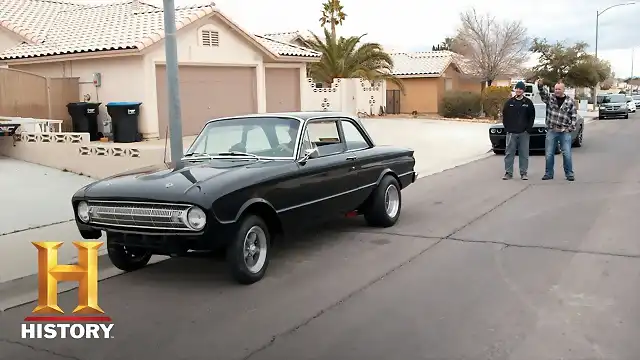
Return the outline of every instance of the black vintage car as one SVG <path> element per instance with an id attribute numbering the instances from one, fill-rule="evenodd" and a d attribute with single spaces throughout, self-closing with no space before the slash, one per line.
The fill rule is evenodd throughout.
<path id="1" fill-rule="evenodd" d="M 542 103 L 534 104 L 536 116 L 533 128 L 529 131 L 530 137 L 530 151 L 545 151 L 545 140 L 547 131 L 547 127 L 545 122 L 546 116 L 546 104 Z M 506 149 L 506 135 L 503 124 L 495 124 L 490 126 L 489 131 L 489 137 L 492 147 L 494 154 L 504 154 Z M 583 142 L 584 122 L 583 117 L 578 114 L 576 124 L 576 130 L 571 133 L 573 147 L 581 147 Z M 556 153 L 560 153 L 560 146 L 557 147 Z"/>
<path id="2" fill-rule="evenodd" d="M 260 280 L 267 269 L 272 241 L 289 230 L 316 225 L 340 216 L 362 214 L 371 226 L 386 227 L 394 225 L 401 214 L 401 191 L 416 180 L 414 152 L 410 149 L 390 146 L 376 146 L 358 119 L 339 113 L 303 113 L 263 114 L 216 119 L 208 122 L 180 161 L 159 165 L 119 174 L 83 187 L 71 198 L 77 226 L 84 239 L 97 239 L 106 231 L 108 254 L 113 264 L 121 270 L 132 271 L 144 267 L 153 255 L 183 256 L 193 251 L 225 251 L 231 274 L 239 283 L 250 284 Z"/>

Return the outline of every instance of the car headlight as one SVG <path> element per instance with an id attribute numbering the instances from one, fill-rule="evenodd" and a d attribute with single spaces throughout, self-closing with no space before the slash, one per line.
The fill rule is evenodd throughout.
<path id="1" fill-rule="evenodd" d="M 205 227 L 206 223 L 206 215 L 204 211 L 198 207 L 192 207 L 187 211 L 185 220 L 186 224 L 194 230 L 201 230 Z"/>
<path id="2" fill-rule="evenodd" d="M 628 105 L 624 104 L 620 106 L 620 109 L 625 109 L 628 107 L 626 106 Z"/>
<path id="3" fill-rule="evenodd" d="M 82 202 L 78 203 L 77 210 L 77 215 L 80 220 L 85 223 L 88 223 L 90 219 L 90 210 L 88 205 L 86 202 L 82 201 Z"/>
<path id="4" fill-rule="evenodd" d="M 490 133 L 495 134 L 496 133 L 496 129 L 495 128 L 491 128 L 490 131 Z"/>
<path id="5" fill-rule="evenodd" d="M 537 129 L 538 133 L 542 133 L 546 132 L 546 129 L 542 127 L 540 127 Z"/>

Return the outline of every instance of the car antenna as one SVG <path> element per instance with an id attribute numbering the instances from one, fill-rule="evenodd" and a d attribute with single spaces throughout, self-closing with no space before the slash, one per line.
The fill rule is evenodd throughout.
<path id="1" fill-rule="evenodd" d="M 167 125 L 165 133 L 165 142 L 163 154 L 163 163 L 167 164 L 166 163 L 166 157 L 167 153 L 166 152 L 167 148 L 168 136 L 168 132 L 169 128 L 168 125 Z"/>

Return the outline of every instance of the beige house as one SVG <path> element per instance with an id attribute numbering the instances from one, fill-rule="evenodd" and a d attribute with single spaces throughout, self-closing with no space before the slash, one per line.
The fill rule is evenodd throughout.
<path id="1" fill-rule="evenodd" d="M 0 0 L 0 66 L 31 72 L 44 76 L 80 78 L 80 96 L 91 95 L 91 101 L 101 102 L 132 101 L 142 103 L 138 128 L 145 138 L 165 137 L 168 126 L 163 14 L 162 8 L 137 0 L 94 5 L 48 0 Z M 294 111 L 301 109 L 301 88 L 306 85 L 306 64 L 319 60 L 320 54 L 298 45 L 248 33 L 212 5 L 182 5 L 176 9 L 176 18 L 183 133 L 188 136 L 197 133 L 205 122 L 211 118 L 257 112 Z M 101 107 L 101 116 L 105 116 L 106 108 Z"/>
<path id="2" fill-rule="evenodd" d="M 402 94 L 397 85 L 391 81 L 387 81 L 387 113 L 410 113 L 415 112 L 422 114 L 437 113 L 440 101 L 444 93 L 449 90 L 454 90 L 480 92 L 482 87 L 481 80 L 465 71 L 465 64 L 450 51 L 430 51 L 426 52 L 406 52 L 390 54 L 394 62 L 393 75 L 401 79 L 406 93 Z"/>

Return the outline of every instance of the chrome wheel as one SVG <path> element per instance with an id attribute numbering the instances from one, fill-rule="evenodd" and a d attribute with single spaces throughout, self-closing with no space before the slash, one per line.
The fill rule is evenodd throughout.
<path id="1" fill-rule="evenodd" d="M 245 236 L 243 245 L 244 253 L 244 262 L 248 271 L 255 274 L 261 271 L 265 263 L 267 255 L 267 237 L 263 229 L 258 226 L 252 226 L 247 232 Z"/>
<path id="2" fill-rule="evenodd" d="M 398 213 L 400 206 L 400 197 L 398 189 L 395 185 L 391 184 L 386 188 L 384 198 L 386 214 L 391 218 L 395 218 Z"/>

